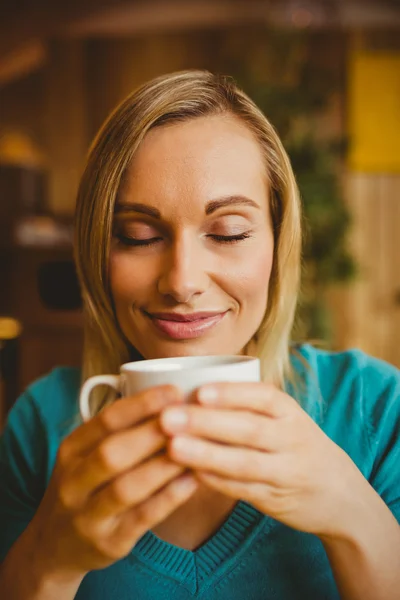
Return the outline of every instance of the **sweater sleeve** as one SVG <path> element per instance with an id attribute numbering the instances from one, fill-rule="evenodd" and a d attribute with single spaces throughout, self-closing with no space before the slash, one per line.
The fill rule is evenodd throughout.
<path id="1" fill-rule="evenodd" d="M 36 406 L 28 390 L 21 396 L 10 411 L 7 421 L 0 440 L 0 562 L 2 561 L 13 544 L 30 522 L 36 511 L 44 494 L 45 484 L 46 436 Z"/>
<path id="2" fill-rule="evenodd" d="M 400 371 L 390 365 L 381 361 L 375 360 L 364 371 L 364 385 L 363 395 L 365 404 L 371 450 L 373 458 L 372 470 L 369 481 L 391 510 L 400 523 Z"/>

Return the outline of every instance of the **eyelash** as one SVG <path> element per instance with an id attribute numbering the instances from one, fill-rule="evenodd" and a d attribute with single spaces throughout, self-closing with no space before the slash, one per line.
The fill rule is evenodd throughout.
<path id="1" fill-rule="evenodd" d="M 116 235 L 117 239 L 124 245 L 134 247 L 148 247 L 153 245 L 162 239 L 162 238 L 157 237 L 146 240 L 140 240 L 133 238 L 121 235 Z M 250 232 L 245 232 L 238 235 L 229 236 L 211 235 L 210 236 L 213 240 L 223 244 L 231 244 L 236 243 L 251 237 Z"/>

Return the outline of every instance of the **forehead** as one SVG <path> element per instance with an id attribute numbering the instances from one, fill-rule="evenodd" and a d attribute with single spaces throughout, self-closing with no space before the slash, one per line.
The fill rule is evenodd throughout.
<path id="1" fill-rule="evenodd" d="M 266 170 L 260 146 L 249 128 L 238 119 L 231 115 L 216 115 L 207 117 L 202 117 L 153 129 L 145 137 L 127 171 L 122 192 L 126 201 L 133 195 L 132 201 L 147 202 L 157 206 L 161 201 L 165 207 L 178 199 L 206 201 L 216 197 L 237 194 L 249 195 L 257 198 L 266 195 Z"/>

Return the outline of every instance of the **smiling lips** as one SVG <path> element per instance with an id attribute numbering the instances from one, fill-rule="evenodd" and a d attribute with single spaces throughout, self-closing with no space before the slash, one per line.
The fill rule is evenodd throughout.
<path id="1" fill-rule="evenodd" d="M 202 312 L 186 314 L 170 313 L 145 313 L 151 320 L 157 329 L 171 338 L 176 339 L 193 339 L 201 336 L 220 322 L 228 311 L 218 312 Z"/>

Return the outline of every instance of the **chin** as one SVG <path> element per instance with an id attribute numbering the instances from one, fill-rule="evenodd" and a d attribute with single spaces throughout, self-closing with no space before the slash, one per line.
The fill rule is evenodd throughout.
<path id="1" fill-rule="evenodd" d="M 199 343 L 199 340 L 186 340 L 184 341 L 175 342 L 155 343 L 151 349 L 147 343 L 147 347 L 143 347 L 142 356 L 146 359 L 171 358 L 177 357 L 192 356 L 227 355 L 240 354 L 242 350 L 232 351 L 232 347 L 227 344 L 222 347 L 215 343 L 205 342 Z"/>

